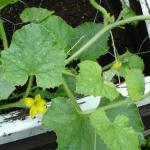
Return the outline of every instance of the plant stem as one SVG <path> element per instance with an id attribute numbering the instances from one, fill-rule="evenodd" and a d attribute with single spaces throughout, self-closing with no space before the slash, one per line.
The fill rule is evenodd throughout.
<path id="1" fill-rule="evenodd" d="M 114 28 L 125 24 L 130 23 L 134 21 L 150 20 L 150 16 L 146 16 L 140 15 L 141 16 L 136 16 L 128 18 L 124 20 L 118 21 L 111 24 L 106 25 L 102 30 L 101 30 L 92 38 L 83 46 L 76 52 L 71 56 L 67 59 L 66 59 L 65 63 L 66 65 L 68 64 L 78 56 L 80 55 L 85 51 L 100 38 L 105 32 L 109 31 Z"/>
<path id="2" fill-rule="evenodd" d="M 112 31 L 110 31 L 110 32 L 112 43 L 113 50 L 116 63 L 118 60 L 118 55 L 117 48 L 116 48 L 114 39 Z"/>
<path id="3" fill-rule="evenodd" d="M 94 0 L 90 0 L 90 2 L 93 6 L 94 7 L 101 12 L 104 18 L 104 24 L 107 24 L 107 19 L 108 13 L 105 8 L 104 8 L 100 5 Z"/>
<path id="4" fill-rule="evenodd" d="M 25 94 L 24 93 L 23 99 L 20 100 L 20 101 L 13 103 L 11 103 L 3 105 L 0 106 L 0 110 L 5 109 L 17 107 L 25 107 L 24 102 L 24 98 L 26 98 L 29 94 L 31 90 L 33 81 L 33 76 L 30 76 L 27 88 Z"/>
<path id="5" fill-rule="evenodd" d="M 12 108 L 17 107 L 21 107 L 19 108 L 25 107 L 25 106 L 22 100 L 19 101 L 14 103 L 11 103 L 3 105 L 0 106 L 0 110 Z"/>
<path id="6" fill-rule="evenodd" d="M 102 68 L 102 71 L 104 71 L 108 69 L 113 65 L 115 61 L 112 62 Z"/>
<path id="7" fill-rule="evenodd" d="M 0 33 L 3 43 L 4 50 L 5 49 L 9 48 L 8 47 L 8 43 L 5 31 L 2 20 L 0 18 Z"/>
<path id="8" fill-rule="evenodd" d="M 130 100 L 123 100 L 123 101 L 112 104 L 105 106 L 104 106 L 99 109 L 103 110 L 107 110 L 111 109 L 124 105 L 131 103 L 133 102 Z"/>
<path id="9" fill-rule="evenodd" d="M 29 94 L 31 90 L 33 81 L 33 76 L 30 76 L 29 79 L 27 88 L 25 93 L 23 97 L 23 99 L 27 97 Z"/>
<path id="10" fill-rule="evenodd" d="M 103 110 L 105 111 L 111 109 L 121 106 L 129 104 L 132 104 L 133 102 L 129 97 L 128 99 L 115 103 L 111 104 L 101 107 L 98 108 L 98 109 Z M 145 99 L 146 98 L 150 97 L 150 90 L 149 92 L 142 96 L 137 99 L 137 103 L 138 102 Z M 81 114 L 86 115 L 88 115 L 92 113 L 97 110 L 96 108 L 96 110 L 93 110 L 81 112 Z"/>
<path id="11" fill-rule="evenodd" d="M 77 102 L 77 101 L 73 94 L 69 88 L 67 84 L 64 79 L 63 77 L 63 85 L 66 92 L 68 96 L 69 96 L 73 103 L 78 113 L 79 112 L 80 113 L 82 111 L 78 103 Z"/>
<path id="12" fill-rule="evenodd" d="M 62 74 L 74 77 L 76 77 L 76 74 L 74 74 L 66 70 L 62 72 L 64 73 Z"/>

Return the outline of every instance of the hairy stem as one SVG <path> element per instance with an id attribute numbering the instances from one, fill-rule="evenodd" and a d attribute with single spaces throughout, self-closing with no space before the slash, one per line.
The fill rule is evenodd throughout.
<path id="1" fill-rule="evenodd" d="M 94 7 L 98 10 L 100 11 L 100 14 L 101 12 L 104 18 L 104 24 L 107 24 L 107 19 L 108 13 L 105 8 L 104 8 L 100 5 L 94 0 L 90 0 L 90 2 L 93 6 Z"/>
<path id="2" fill-rule="evenodd" d="M 31 90 L 33 81 L 33 76 L 30 76 L 29 79 L 27 88 L 25 93 L 23 97 L 23 99 L 27 97 L 29 94 Z"/>
<path id="3" fill-rule="evenodd" d="M 20 108 L 26 107 L 25 106 L 22 100 L 19 101 L 14 103 L 11 103 L 3 105 L 0 106 L 0 110 L 12 108 L 19 107 L 17 108 L 21 107 Z"/>
<path id="4" fill-rule="evenodd" d="M 3 24 L 3 22 L 0 18 L 0 33 L 2 40 L 4 49 L 7 49 L 8 47 L 8 43 L 5 31 Z"/>
<path id="5" fill-rule="evenodd" d="M 128 18 L 124 20 L 118 21 L 111 24 L 106 25 L 102 30 L 101 30 L 92 38 L 83 46 L 71 56 L 67 59 L 66 58 L 65 64 L 69 64 L 69 63 L 80 55 L 84 52 L 93 44 L 106 32 L 111 30 L 112 29 L 116 27 L 118 27 L 125 24 L 130 23 L 134 21 L 150 20 L 150 16 L 146 16 L 140 15 L 141 16 L 136 16 Z"/>
<path id="6" fill-rule="evenodd" d="M 74 105 L 78 113 L 79 112 L 80 113 L 82 111 L 78 103 L 77 102 L 77 101 L 73 94 L 69 88 L 67 84 L 64 79 L 63 77 L 63 86 L 67 94 L 73 102 Z"/>
<path id="7" fill-rule="evenodd" d="M 92 113 L 98 109 L 99 109 L 106 111 L 107 110 L 112 109 L 117 107 L 122 106 L 129 104 L 132 104 L 133 102 L 130 98 L 126 98 L 128 99 L 122 101 L 111 104 L 101 107 L 97 108 L 97 109 L 88 111 L 81 112 L 81 114 L 86 115 L 88 115 Z M 150 97 L 150 90 L 149 92 L 142 96 L 138 98 L 136 104 L 140 101 L 145 99 L 146 98 Z"/>

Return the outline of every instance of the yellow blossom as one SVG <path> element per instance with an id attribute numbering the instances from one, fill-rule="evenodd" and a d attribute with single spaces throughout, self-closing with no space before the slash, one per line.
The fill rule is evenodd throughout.
<path id="1" fill-rule="evenodd" d="M 29 115 L 33 118 L 38 114 L 44 114 L 45 113 L 47 109 L 45 100 L 42 99 L 39 93 L 38 95 L 36 95 L 34 99 L 30 97 L 28 97 L 24 99 L 26 107 L 28 107 L 30 110 Z"/>
<path id="2" fill-rule="evenodd" d="M 115 63 L 113 66 L 114 69 L 117 70 L 122 66 L 122 63 L 118 61 L 116 62 Z"/>

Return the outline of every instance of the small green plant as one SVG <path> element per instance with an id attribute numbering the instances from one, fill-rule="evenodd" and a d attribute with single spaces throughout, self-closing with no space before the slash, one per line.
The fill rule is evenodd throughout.
<path id="1" fill-rule="evenodd" d="M 9 47 L 7 41 L 2 21 L 0 25 L 0 32 L 4 48 L 1 52 L 0 81 L 0 99 L 3 101 L 9 101 L 9 103 L 0 106 L 0 110 L 13 107 L 30 108 L 30 114 L 32 118 L 38 114 L 45 113 L 42 120 L 43 125 L 48 128 L 54 129 L 57 135 L 58 149 L 63 150 L 140 150 L 141 145 L 145 142 L 143 133 L 144 129 L 139 113 L 138 109 L 135 103 L 149 96 L 150 93 L 144 95 L 144 74 L 143 76 L 144 65 L 143 61 L 138 55 L 131 53 L 128 49 L 125 54 L 119 55 L 115 46 L 111 30 L 117 27 L 121 27 L 126 24 L 133 23 L 137 26 L 137 21 L 149 20 L 150 16 L 136 16 L 130 8 L 125 5 L 117 20 L 93 0 L 90 0 L 91 4 L 103 14 L 104 19 L 104 23 L 94 23 L 88 22 L 73 28 L 58 16 L 54 15 L 52 11 L 40 8 L 26 8 L 21 15 L 21 19 L 26 25 L 14 33 L 11 43 Z M 89 96 L 87 95 L 101 96 L 101 103 L 97 109 L 89 111 L 82 111 L 76 99 L 77 95 Z M 107 54 L 109 50 L 108 40 L 111 36 L 115 60 L 106 66 L 101 67 L 96 60 L 101 56 Z M 127 86 L 128 96 L 125 97 L 119 93 L 115 85 L 112 81 L 113 76 L 123 77 Z M 13 92 L 19 86 L 24 86 L 28 81 L 28 85 L 26 91 L 22 93 Z M 68 66 L 73 60 L 81 60 L 76 69 Z M 43 99 L 51 99 L 51 105 L 46 112 L 45 102 Z M 48 89 L 57 87 L 56 93 L 51 93 Z M 19 99 L 17 102 L 10 103 L 11 98 Z M 31 98 L 35 96 L 35 99 Z"/>

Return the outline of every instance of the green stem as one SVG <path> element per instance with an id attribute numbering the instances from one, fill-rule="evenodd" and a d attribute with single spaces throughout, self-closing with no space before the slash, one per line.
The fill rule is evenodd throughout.
<path id="1" fill-rule="evenodd" d="M 105 71 L 111 67 L 114 63 L 116 61 L 114 61 L 110 63 L 109 64 L 104 66 L 102 69 L 104 71 Z"/>
<path id="2" fill-rule="evenodd" d="M 0 110 L 12 108 L 19 107 L 17 108 L 21 108 L 25 107 L 25 106 L 22 100 L 19 101 L 14 103 L 11 103 L 3 105 L 0 106 Z"/>
<path id="3" fill-rule="evenodd" d="M 62 72 L 64 73 L 62 74 L 74 77 L 76 77 L 76 74 L 74 74 L 66 70 Z"/>
<path id="4" fill-rule="evenodd" d="M 78 56 L 80 55 L 85 51 L 93 44 L 105 33 L 116 27 L 129 23 L 133 22 L 134 21 L 150 20 L 150 16 L 146 16 L 140 15 L 141 16 L 137 16 L 131 17 L 127 19 L 115 22 L 111 24 L 109 24 L 106 26 L 101 30 L 91 39 L 83 46 L 76 52 L 71 56 L 67 59 L 66 58 L 65 64 L 68 64 Z"/>
<path id="5" fill-rule="evenodd" d="M 27 88 L 25 93 L 23 97 L 23 99 L 27 97 L 29 94 L 31 90 L 33 81 L 33 76 L 30 76 L 29 79 Z"/>
<path id="6" fill-rule="evenodd" d="M 4 49 L 7 49 L 8 47 L 8 43 L 5 31 L 2 20 L 0 18 L 0 32 L 3 43 Z"/>
<path id="7" fill-rule="evenodd" d="M 94 7 L 101 12 L 104 18 L 104 24 L 107 24 L 107 20 L 108 12 L 105 10 L 107 9 L 105 9 L 94 0 L 90 0 L 90 2 L 93 6 Z"/>
<path id="8" fill-rule="evenodd" d="M 66 82 L 65 81 L 63 77 L 63 85 L 65 90 L 67 94 L 73 102 L 74 105 L 78 113 L 79 112 L 80 113 L 82 111 L 78 103 L 77 102 L 77 101 L 73 94 L 69 88 Z"/>
<path id="9" fill-rule="evenodd" d="M 99 109 L 106 111 L 107 110 L 115 108 L 121 106 L 126 105 L 134 102 L 129 98 L 126 100 L 125 100 L 115 103 L 111 104 L 98 108 Z M 146 98 L 150 97 L 150 90 L 149 92 L 142 96 L 137 99 L 137 103 L 138 102 L 145 99 Z M 93 110 L 81 112 L 82 115 L 88 115 L 92 113 L 98 109 L 94 110 Z"/>
<path id="10" fill-rule="evenodd" d="M 115 108 L 121 106 L 131 103 L 133 102 L 130 100 L 125 100 L 120 102 L 119 102 L 105 106 L 104 106 L 99 109 L 103 110 L 107 110 Z"/>
<path id="11" fill-rule="evenodd" d="M 112 31 L 110 31 L 110 32 L 112 43 L 113 50 L 116 63 L 118 60 L 118 55 L 117 48 L 116 48 L 114 39 Z"/>

